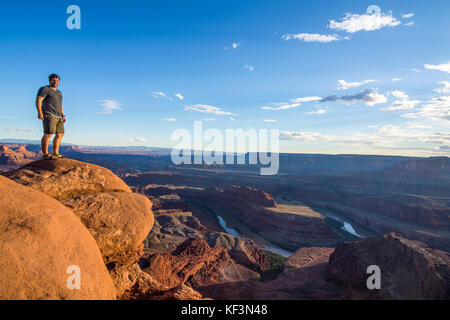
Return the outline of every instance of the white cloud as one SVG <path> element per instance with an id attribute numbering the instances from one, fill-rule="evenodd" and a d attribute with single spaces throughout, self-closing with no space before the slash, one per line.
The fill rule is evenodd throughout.
<path id="1" fill-rule="evenodd" d="M 405 93 L 401 91 L 390 91 L 392 92 L 388 93 L 396 98 L 403 99 L 408 99 L 408 95 Z"/>
<path id="2" fill-rule="evenodd" d="M 268 110 L 285 110 L 298 107 L 302 104 L 300 103 L 271 103 L 270 106 L 262 106 L 261 109 Z"/>
<path id="3" fill-rule="evenodd" d="M 410 69 L 414 72 L 421 73 L 422 71 L 416 68 L 415 68 Z"/>
<path id="4" fill-rule="evenodd" d="M 439 82 L 439 84 L 443 86 L 443 88 L 439 88 L 433 90 L 436 92 L 441 93 L 443 94 L 446 93 L 450 93 L 450 82 L 448 81 L 442 81 L 444 82 Z"/>
<path id="5" fill-rule="evenodd" d="M 127 140 L 131 143 L 143 143 L 147 141 L 147 139 L 140 137 L 133 138 L 131 137 L 127 137 Z"/>
<path id="6" fill-rule="evenodd" d="M 161 120 L 169 122 L 176 122 L 176 118 L 165 118 L 161 119 Z"/>
<path id="7" fill-rule="evenodd" d="M 196 104 L 196 105 L 185 106 L 184 110 L 187 111 L 195 111 L 199 112 L 212 114 L 219 115 L 232 115 L 232 113 L 224 111 L 219 108 L 212 106 L 200 104 Z"/>
<path id="8" fill-rule="evenodd" d="M 277 120 L 269 119 L 265 119 L 262 121 L 267 122 L 277 122 Z"/>
<path id="9" fill-rule="evenodd" d="M 325 43 L 342 40 L 339 36 L 335 34 L 331 35 L 311 34 L 307 33 L 300 33 L 298 34 L 286 34 L 282 36 L 282 40 L 283 39 L 287 41 L 292 40 L 300 40 L 306 42 L 318 42 Z"/>
<path id="10" fill-rule="evenodd" d="M 183 100 L 184 98 L 180 93 L 176 93 L 174 94 L 178 99 Z"/>
<path id="11" fill-rule="evenodd" d="M 119 101 L 103 99 L 104 100 L 99 100 L 100 104 L 103 108 L 104 109 L 103 112 L 97 112 L 99 113 L 106 114 L 110 114 L 114 111 L 112 110 L 121 110 Z"/>
<path id="12" fill-rule="evenodd" d="M 206 118 L 202 120 L 206 121 L 213 121 L 217 119 L 214 118 Z"/>
<path id="13" fill-rule="evenodd" d="M 448 73 L 450 73 L 450 60 L 449 62 L 442 64 L 438 65 L 434 65 L 426 64 L 423 66 L 427 69 L 432 70 L 436 70 Z"/>
<path id="14" fill-rule="evenodd" d="M 224 48 L 225 50 L 229 50 L 230 48 L 235 50 L 236 49 L 240 46 L 240 43 L 234 42 L 230 45 L 232 46 L 225 46 Z"/>
<path id="15" fill-rule="evenodd" d="M 305 113 L 307 114 L 324 114 L 329 110 L 326 108 L 317 108 L 317 110 L 308 112 Z"/>
<path id="16" fill-rule="evenodd" d="M 406 110 L 413 109 L 418 105 L 422 102 L 419 100 L 409 100 L 409 98 L 407 94 L 401 91 L 393 91 L 389 93 L 389 94 L 398 99 L 391 104 L 391 106 L 384 108 L 379 109 L 383 111 Z"/>
<path id="17" fill-rule="evenodd" d="M 402 81 L 404 79 L 400 78 L 393 78 L 392 81 L 394 82 L 398 81 Z"/>
<path id="18" fill-rule="evenodd" d="M 289 100 L 290 102 L 299 103 L 315 101 L 318 101 L 322 99 L 321 97 L 313 96 L 309 97 L 304 97 L 291 99 Z"/>
<path id="19" fill-rule="evenodd" d="M 426 102 L 426 103 L 419 111 L 415 113 L 411 113 L 403 114 L 402 117 L 407 118 L 423 118 L 437 121 L 450 122 L 450 96 L 443 96 L 438 98 L 434 98 Z"/>
<path id="20" fill-rule="evenodd" d="M 394 17 L 393 17 L 391 12 L 387 13 L 375 12 L 371 14 L 357 14 L 347 13 L 340 23 L 334 20 L 330 20 L 328 27 L 332 29 L 341 30 L 351 33 L 362 31 L 370 31 L 377 30 L 381 29 L 385 27 L 393 27 L 401 24 L 401 22 Z"/>
<path id="21" fill-rule="evenodd" d="M 339 85 L 337 89 L 340 90 L 346 90 L 352 88 L 358 87 L 365 84 L 370 83 L 376 81 L 374 80 L 365 80 L 361 82 L 347 82 L 344 80 L 338 80 L 338 85 Z"/>
<path id="22" fill-rule="evenodd" d="M 160 91 L 154 91 L 152 92 L 151 92 L 154 98 L 167 98 L 167 96 L 164 92 Z"/>
<path id="23" fill-rule="evenodd" d="M 412 13 L 409 13 L 407 14 L 402 14 L 402 18 L 406 19 L 411 18 L 416 14 Z"/>
<path id="24" fill-rule="evenodd" d="M 244 67 L 244 69 L 246 69 L 250 71 L 254 71 L 254 67 L 250 65 L 246 64 Z"/>
<path id="25" fill-rule="evenodd" d="M 231 121 L 235 121 L 235 118 L 231 117 L 230 118 Z"/>
<path id="26" fill-rule="evenodd" d="M 412 21 L 404 24 L 406 25 L 404 26 L 410 26 L 414 25 L 414 22 Z"/>
<path id="27" fill-rule="evenodd" d="M 298 98 L 290 99 L 289 102 L 275 103 L 271 103 L 270 106 L 265 106 L 261 107 L 261 109 L 268 110 L 285 110 L 293 108 L 299 107 L 303 102 L 318 101 L 322 99 L 321 97 L 300 97 L 302 98 Z"/>

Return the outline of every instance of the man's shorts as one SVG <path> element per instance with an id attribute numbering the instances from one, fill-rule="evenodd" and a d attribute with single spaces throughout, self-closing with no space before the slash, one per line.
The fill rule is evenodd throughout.
<path id="1" fill-rule="evenodd" d="M 44 114 L 43 125 L 44 130 L 44 134 L 64 134 L 64 124 L 62 119 L 58 117 L 47 114 Z"/>

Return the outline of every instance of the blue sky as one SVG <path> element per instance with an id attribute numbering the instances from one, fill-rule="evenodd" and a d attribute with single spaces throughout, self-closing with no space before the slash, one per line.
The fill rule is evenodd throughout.
<path id="1" fill-rule="evenodd" d="M 203 128 L 232 129 L 279 129 L 281 133 L 280 151 L 303 153 L 340 153 L 434 156 L 450 154 L 450 4 L 449 0 L 423 1 L 208 1 L 18 1 L 0 4 L 0 49 L 2 98 L 0 113 L 0 138 L 40 139 L 43 124 L 37 118 L 34 101 L 38 87 L 48 84 L 47 77 L 52 71 L 61 75 L 60 89 L 64 97 L 63 107 L 67 117 L 65 142 L 83 145 L 142 145 L 171 148 L 170 133 L 179 128 L 193 130 L 194 120 L 203 120 Z M 81 8 L 81 30 L 68 30 L 66 8 L 73 3 Z M 370 5 L 377 5 L 381 11 L 367 11 Z"/>

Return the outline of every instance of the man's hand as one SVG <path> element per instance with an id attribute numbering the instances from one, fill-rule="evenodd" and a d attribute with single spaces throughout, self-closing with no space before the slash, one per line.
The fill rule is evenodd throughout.
<path id="1" fill-rule="evenodd" d="M 39 113 L 38 114 L 38 119 L 43 120 L 44 120 L 44 116 L 42 112 L 41 112 Z"/>

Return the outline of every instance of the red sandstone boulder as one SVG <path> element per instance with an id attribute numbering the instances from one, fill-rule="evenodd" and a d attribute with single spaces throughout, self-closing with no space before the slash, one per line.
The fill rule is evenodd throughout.
<path id="1" fill-rule="evenodd" d="M 110 276 L 94 239 L 73 212 L 52 198 L 31 188 L 20 185 L 0 175 L 0 299 L 115 299 L 115 290 Z M 79 266 L 81 285 L 80 289 L 69 289 L 66 282 L 71 275 L 67 273 L 68 266 Z"/>
<path id="2" fill-rule="evenodd" d="M 88 194 L 104 192 L 114 192 L 119 191 L 131 193 L 131 189 L 118 177 L 109 170 L 99 166 L 71 159 L 59 159 L 55 160 L 41 160 L 30 163 L 16 170 L 4 173 L 5 176 L 18 183 L 33 188 L 46 194 L 58 200 L 70 198 L 84 194 Z"/>
<path id="3" fill-rule="evenodd" d="M 121 192 L 112 192 L 108 193 L 87 194 L 64 200 L 61 201 L 65 206 L 71 208 L 95 238 L 106 263 L 125 261 L 132 251 L 136 251 L 146 237 L 153 225 L 154 220 L 152 210 L 152 204 L 147 197 L 137 194 Z"/>

